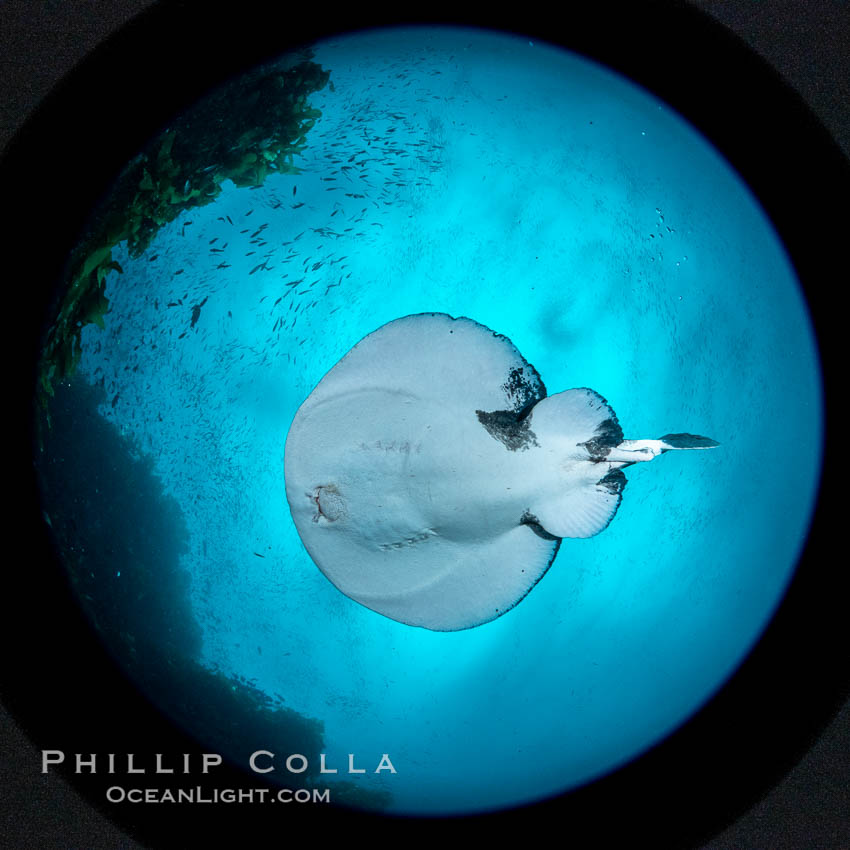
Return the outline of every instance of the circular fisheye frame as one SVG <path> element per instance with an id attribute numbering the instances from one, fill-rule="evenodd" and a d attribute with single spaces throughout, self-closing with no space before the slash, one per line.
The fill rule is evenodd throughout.
<path id="1" fill-rule="evenodd" d="M 49 240 L 33 294 L 29 479 L 40 630 L 25 605 L 14 612 L 47 681 L 22 693 L 32 659 L 13 662 L 3 695 L 54 768 L 118 824 L 160 847 L 167 825 L 216 836 L 273 827 L 287 801 L 286 824 L 351 827 L 453 824 L 479 829 L 546 817 L 570 818 L 576 828 L 653 834 L 657 845 L 698 840 L 733 817 L 785 769 L 828 715 L 841 684 L 830 662 L 830 574 L 817 550 L 823 526 L 827 359 L 816 335 L 827 263 L 812 238 L 811 203 L 830 213 L 847 166 L 797 101 L 739 45 L 698 15 L 664 8 L 673 41 L 660 38 L 660 10 L 626 11 L 614 34 L 601 39 L 596 13 L 580 12 L 565 35 L 536 19 L 484 29 L 463 21 L 375 26 L 340 19 L 335 33 L 301 21 L 286 40 L 236 22 L 220 55 L 200 49 L 212 23 L 164 3 L 120 33 L 67 80 L 9 149 L 2 178 L 31 226 L 37 187 L 73 170 L 65 195 L 39 234 L 19 224 L 21 248 Z M 53 131 L 75 114 L 82 131 L 48 162 Z M 106 102 L 118 109 L 111 141 L 85 120 Z M 726 63 L 709 85 L 700 80 L 700 58 L 724 48 Z M 141 51 L 163 57 L 147 76 L 132 63 Z M 61 712 L 46 710 L 45 692 L 72 693 Z M 782 157 L 790 146 L 806 152 L 800 174 Z M 630 45 L 625 33 L 646 33 L 646 50 Z M 229 807 L 227 788 L 254 804 Z M 603 810 L 623 816 L 600 826 Z"/>

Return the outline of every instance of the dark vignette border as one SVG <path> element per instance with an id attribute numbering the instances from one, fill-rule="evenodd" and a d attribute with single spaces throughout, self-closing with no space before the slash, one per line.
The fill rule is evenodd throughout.
<path id="1" fill-rule="evenodd" d="M 454 838 L 485 837 L 510 825 L 538 831 L 546 820 L 558 821 L 574 841 L 647 843 L 655 847 L 686 846 L 706 839 L 755 802 L 807 749 L 847 695 L 846 620 L 831 516 L 840 499 L 838 453 L 834 411 L 839 365 L 846 357 L 830 324 L 845 314 L 841 259 L 849 232 L 850 165 L 801 99 L 735 37 L 700 12 L 670 0 L 569 5 L 568 14 L 515 7 L 505 12 L 444 12 L 431 5 L 416 19 L 350 8 L 334 10 L 332 20 L 254 0 L 231 5 L 175 0 L 159 3 L 100 46 L 52 92 L 9 146 L 0 165 L 0 196 L 8 216 L 2 237 L 10 297 L 8 318 L 18 342 L 7 368 L 8 414 L 16 431 L 8 440 L 9 492 L 17 499 L 10 525 L 24 551 L 8 560 L 9 582 L 0 602 L 4 652 L 1 697 L 38 748 L 86 741 L 86 750 L 116 751 L 197 752 L 197 746 L 168 724 L 118 672 L 75 605 L 43 527 L 30 457 L 32 392 L 42 321 L 68 254 L 91 208 L 144 140 L 213 85 L 286 49 L 336 31 L 419 21 L 491 26 L 562 44 L 623 73 L 669 103 L 701 130 L 734 165 L 771 216 L 804 286 L 820 346 L 827 398 L 826 460 L 816 517 L 794 581 L 767 632 L 731 681 L 683 728 L 638 760 L 601 781 L 537 805 L 488 816 L 419 821 L 303 807 L 283 820 L 261 807 L 138 807 L 115 818 L 121 827 L 153 846 L 217 844 L 229 838 L 294 838 L 302 829 L 314 837 L 340 829 L 383 837 L 448 828 Z M 100 800 L 100 785 L 72 776 L 78 790 L 110 818 L 117 814 Z M 76 695 L 96 692 L 105 695 L 98 706 L 77 704 Z M 256 778 L 234 777 L 232 784 L 256 785 Z"/>

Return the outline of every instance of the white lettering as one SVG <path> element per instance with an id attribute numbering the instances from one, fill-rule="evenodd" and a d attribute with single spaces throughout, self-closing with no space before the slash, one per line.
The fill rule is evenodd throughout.
<path id="1" fill-rule="evenodd" d="M 349 754 L 349 767 L 348 772 L 349 774 L 360 773 L 366 773 L 365 769 L 359 769 L 354 767 L 354 754 Z"/>
<path id="2" fill-rule="evenodd" d="M 285 788 L 278 791 L 276 797 L 277 801 L 287 803 L 294 801 L 300 803 L 320 802 L 329 803 L 330 801 L 329 789 L 305 789 L 303 788 L 294 790 Z"/>
<path id="3" fill-rule="evenodd" d="M 250 767 L 253 771 L 259 773 L 267 773 L 274 770 L 274 765 L 264 768 L 258 767 L 256 763 L 256 756 L 263 755 L 272 759 L 274 758 L 274 754 L 266 750 L 254 751 L 249 760 Z"/>
<path id="4" fill-rule="evenodd" d="M 134 768 L 133 763 L 134 758 L 134 754 L 128 754 L 127 759 L 128 766 L 127 771 L 128 774 L 142 774 L 146 772 L 144 768 Z"/>
<path id="5" fill-rule="evenodd" d="M 302 773 L 308 768 L 308 762 L 305 756 L 298 754 L 291 754 L 286 761 L 286 769 L 292 773 Z M 293 766 L 293 760 L 299 759 L 301 763 L 300 769 Z"/>
<path id="6" fill-rule="evenodd" d="M 57 750 L 42 750 L 42 773 L 48 773 L 48 766 L 52 764 L 61 764 L 64 760 L 64 752 Z"/>
<path id="7" fill-rule="evenodd" d="M 208 773 L 211 766 L 219 766 L 222 762 L 222 757 L 217 754 L 205 753 L 202 755 L 203 765 L 203 769 L 202 771 L 204 774 Z"/>
<path id="8" fill-rule="evenodd" d="M 162 754 L 156 754 L 156 774 L 174 774 L 174 768 L 164 768 L 162 764 Z"/>
<path id="9" fill-rule="evenodd" d="M 326 756 L 323 752 L 320 756 L 320 773 L 324 774 L 331 773 L 338 773 L 338 770 L 335 768 L 327 768 L 325 760 Z"/>
<path id="10" fill-rule="evenodd" d="M 96 754 L 90 754 L 90 758 L 86 760 L 83 758 L 82 754 L 76 754 L 76 766 L 75 773 L 81 773 L 84 766 L 90 768 L 89 773 L 96 773 Z"/>
<path id="11" fill-rule="evenodd" d="M 383 770 L 390 770 L 394 774 L 397 772 L 391 762 L 388 754 L 384 753 L 380 763 L 376 769 L 374 773 L 378 773 Z"/>

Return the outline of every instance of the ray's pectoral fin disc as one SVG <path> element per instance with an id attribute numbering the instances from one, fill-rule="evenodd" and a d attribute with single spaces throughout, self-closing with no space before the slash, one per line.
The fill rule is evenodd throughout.
<path id="1" fill-rule="evenodd" d="M 717 444 L 707 438 L 674 433 L 657 440 L 625 440 L 613 410 L 600 395 L 584 387 L 548 396 L 536 371 L 507 338 L 471 320 L 431 312 L 397 319 L 365 337 L 329 371 L 298 410 L 287 437 L 285 452 L 286 495 L 298 533 L 313 561 L 339 590 L 372 610 L 403 623 L 439 630 L 466 629 L 495 619 L 514 607 L 549 569 L 563 537 L 591 537 L 605 528 L 618 510 L 626 480 L 622 468 L 673 449 L 710 448 Z"/>

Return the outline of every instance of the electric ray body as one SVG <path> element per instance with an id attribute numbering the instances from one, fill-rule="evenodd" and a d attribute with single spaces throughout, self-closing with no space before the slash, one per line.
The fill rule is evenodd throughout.
<path id="1" fill-rule="evenodd" d="M 626 481 L 622 468 L 672 449 L 714 447 L 714 440 L 681 433 L 654 440 L 624 440 L 617 418 L 604 399 L 591 389 L 572 389 L 549 397 L 539 375 L 507 338 L 469 319 L 433 313 L 408 316 L 386 324 L 357 343 L 325 376 L 296 413 L 285 446 L 285 490 L 295 525 L 310 556 L 329 580 L 346 595 L 373 610 L 406 624 L 446 631 L 473 627 L 501 616 L 521 600 L 550 567 L 563 537 L 590 537 L 604 529 L 616 513 Z"/>

